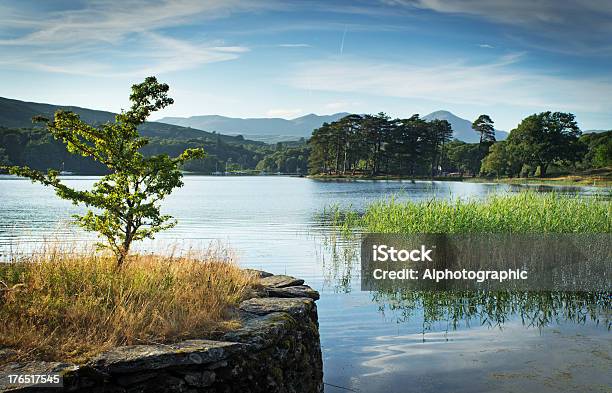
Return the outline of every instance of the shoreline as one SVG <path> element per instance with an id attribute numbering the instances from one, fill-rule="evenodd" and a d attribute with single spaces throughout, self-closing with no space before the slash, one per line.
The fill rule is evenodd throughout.
<path id="1" fill-rule="evenodd" d="M 378 175 L 374 176 L 348 175 L 310 175 L 306 178 L 322 181 L 356 181 L 360 180 L 381 181 L 386 180 L 401 181 L 448 181 L 474 183 L 486 183 L 536 186 L 540 185 L 549 186 L 574 186 L 583 187 L 588 186 L 604 188 L 612 187 L 612 172 L 608 172 L 602 176 L 584 175 L 567 175 L 554 177 L 540 178 L 502 178 L 442 176 L 434 177 L 413 176 L 395 175 Z"/>
<path id="2" fill-rule="evenodd" d="M 282 177 L 303 178 L 320 181 L 344 181 L 348 182 L 355 181 L 402 181 L 425 182 L 437 181 L 454 182 L 479 183 L 502 184 L 532 186 L 566 186 L 587 187 L 608 188 L 612 187 L 612 172 L 603 176 L 566 175 L 554 177 L 540 178 L 503 178 L 469 177 L 441 176 L 433 177 L 394 175 L 378 175 L 374 176 L 364 175 L 318 175 L 272 174 L 239 174 L 217 175 L 202 173 L 185 173 L 185 176 L 226 177 Z M 63 177 L 74 177 L 85 176 L 89 177 L 98 176 L 103 176 L 103 174 L 74 174 L 61 176 Z M 3 179 L 19 179 L 18 176 L 0 173 Z"/>

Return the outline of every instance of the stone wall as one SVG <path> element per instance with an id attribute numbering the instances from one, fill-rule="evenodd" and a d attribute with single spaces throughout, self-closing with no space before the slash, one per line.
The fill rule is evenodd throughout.
<path id="1" fill-rule="evenodd" d="M 303 280 L 256 271 L 260 275 L 263 288 L 254 292 L 254 297 L 240 304 L 241 328 L 224 334 L 219 340 L 189 340 L 170 345 L 139 345 L 118 347 L 101 354 L 84 365 L 44 362 L 12 363 L 0 369 L 0 392 L 124 392 L 241 392 L 318 393 L 323 391 L 322 362 L 318 329 L 317 309 L 314 301 L 320 297 L 316 291 L 303 284 Z M 9 386 L 6 376 L 10 374 L 39 374 L 51 372 L 61 373 L 64 378 L 64 389 L 29 386 Z"/>

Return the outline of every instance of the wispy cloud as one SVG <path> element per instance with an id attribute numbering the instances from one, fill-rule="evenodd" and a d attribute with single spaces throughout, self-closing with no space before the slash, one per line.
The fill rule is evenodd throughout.
<path id="1" fill-rule="evenodd" d="M 42 46 L 52 44 L 68 44 L 74 42 L 105 42 L 114 43 L 130 34 L 152 31 L 181 24 L 192 24 L 199 21 L 227 16 L 232 13 L 251 11 L 268 8 L 273 4 L 269 1 L 239 0 L 212 1 L 190 0 L 160 0 L 156 1 L 138 0 L 94 0 L 85 3 L 85 8 L 63 9 L 51 12 L 28 12 L 6 7 L 0 18 L 0 24 L 3 30 L 18 29 L 28 29 L 26 33 L 14 38 L 0 40 L 0 45 L 25 45 Z"/>
<path id="2" fill-rule="evenodd" d="M 537 109 L 581 110 L 591 112 L 609 112 L 611 108 L 606 97 L 612 96 L 612 83 L 608 80 L 580 79 L 572 79 L 524 71 L 515 67 L 523 55 L 519 54 L 511 54 L 499 58 L 494 62 L 482 64 L 472 64 L 462 61 L 449 62 L 443 65 L 371 62 L 358 59 L 334 59 L 302 63 L 285 82 L 293 87 L 322 91 L 429 100 L 441 103 L 483 105 L 504 105 Z"/>
<path id="3" fill-rule="evenodd" d="M 52 54 L 43 58 L 33 58 L 29 56 L 12 56 L 0 61 L 0 65 L 29 68 L 46 72 L 98 77 L 142 77 L 195 68 L 205 64 L 236 59 L 243 53 L 248 51 L 248 47 L 236 46 L 219 46 L 215 44 L 202 43 L 198 44 L 163 36 L 153 33 L 143 33 L 139 39 L 141 46 L 128 53 L 117 53 L 105 60 L 108 49 L 100 48 L 96 50 L 98 56 L 91 56 L 86 53 Z"/>
<path id="4" fill-rule="evenodd" d="M 612 3 L 598 0 L 585 0 L 561 2 L 554 0 L 515 0 L 511 1 L 501 0 L 381 0 L 386 4 L 412 7 L 432 10 L 447 13 L 459 13 L 482 16 L 500 22 L 523 25 L 535 23 L 556 24 L 561 25 L 575 23 L 577 19 L 588 19 L 607 29 L 612 28 L 606 21 L 612 14 Z"/>
<path id="5" fill-rule="evenodd" d="M 612 48 L 608 39 L 601 40 L 602 36 L 609 37 L 612 32 L 612 1 L 592 0 L 567 1 L 549 0 L 514 0 L 510 1 L 504 0 L 381 0 L 381 3 L 410 10 L 419 9 L 429 10 L 441 13 L 464 15 L 482 18 L 490 21 L 507 25 L 519 26 L 538 36 L 538 41 L 545 40 L 545 42 L 531 42 L 540 48 L 559 52 L 564 47 L 575 53 L 585 53 L 603 55 L 612 55 Z"/>
<path id="6" fill-rule="evenodd" d="M 489 49 L 493 49 L 494 47 L 495 46 L 488 44 L 484 43 L 480 43 L 482 44 L 477 45 L 481 48 Z"/>
<path id="7" fill-rule="evenodd" d="M 0 47 L 6 55 L 3 65 L 32 68 L 45 71 L 94 76 L 124 76 L 157 74 L 191 68 L 208 63 L 235 59 L 248 50 L 245 46 L 220 44 L 214 41 L 204 42 L 194 39 L 179 39 L 164 35 L 159 31 L 173 26 L 200 23 L 234 13 L 264 9 L 272 4 L 268 1 L 228 0 L 224 2 L 191 0 L 160 1 L 130 0 L 119 1 L 105 0 L 96 0 L 85 3 L 86 7 L 75 9 L 59 9 L 49 12 L 39 12 L 25 11 L 17 7 L 4 6 L 0 15 L 0 36 L 9 37 L 0 39 Z"/>

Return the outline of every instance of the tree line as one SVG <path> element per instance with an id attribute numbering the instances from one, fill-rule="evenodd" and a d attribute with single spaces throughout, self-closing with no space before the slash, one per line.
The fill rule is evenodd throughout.
<path id="1" fill-rule="evenodd" d="M 426 121 L 416 114 L 406 119 L 392 119 L 384 113 L 373 115 L 349 115 L 337 121 L 324 124 L 314 131 L 310 140 L 309 172 L 313 174 L 338 175 L 398 175 L 421 176 L 451 175 L 494 176 L 546 176 L 550 167 L 571 171 L 612 166 L 612 131 L 596 134 L 582 135 L 573 114 L 547 111 L 526 117 L 510 133 L 506 141 L 496 141 L 494 123 L 490 116 L 482 114 L 472 124 L 472 128 L 479 136 L 479 143 L 466 143 L 452 138 L 452 126 L 445 120 Z"/>
<path id="2" fill-rule="evenodd" d="M 427 121 L 416 115 L 406 119 L 391 119 L 383 113 L 375 115 L 351 115 L 314 130 L 309 141 L 284 142 L 271 145 L 249 141 L 239 138 L 228 139 L 218 135 L 196 138 L 171 138 L 151 137 L 148 145 L 142 147 L 141 151 L 146 156 L 161 154 L 176 155 L 188 148 L 204 148 L 206 157 L 183 163 L 182 170 L 207 174 L 225 171 L 242 171 L 247 170 L 266 173 L 280 173 L 343 175 L 399 175 L 425 177 L 444 175 L 508 177 L 546 175 L 550 170 L 567 172 L 612 166 L 612 131 L 582 135 L 572 114 L 555 112 L 544 112 L 524 118 L 505 141 L 496 141 L 493 121 L 488 115 L 480 115 L 471 126 L 479 136 L 479 143 L 466 143 L 452 138 L 452 127 L 447 121 Z M 4 128 L 0 127 L 0 165 L 26 165 L 37 170 L 62 169 L 80 174 L 105 174 L 105 168 L 91 158 L 70 154 L 62 143 L 54 138 L 47 130 L 39 128 L 27 129 Z"/>
<path id="3" fill-rule="evenodd" d="M 516 177 L 537 176 L 542 177 L 546 176 L 551 166 L 569 171 L 582 170 L 612 166 L 612 131 L 598 133 L 582 134 L 573 114 L 547 111 L 529 116 L 522 120 L 510 133 L 507 140 L 493 144 L 482 161 L 480 173 L 485 176 L 501 176 Z"/>
<path id="4" fill-rule="evenodd" d="M 309 141 L 310 149 L 309 168 L 311 174 L 345 175 L 366 174 L 373 176 L 381 174 L 414 175 L 425 175 L 434 176 L 440 174 L 443 170 L 442 166 L 445 162 L 446 146 L 451 142 L 453 133 L 451 124 L 445 120 L 427 120 L 420 118 L 418 114 L 406 119 L 392 119 L 383 112 L 376 115 L 350 115 L 331 123 L 326 123 L 314 131 Z M 480 144 L 484 152 L 495 139 L 493 123 L 488 116 L 482 115 L 474 123 L 474 130 L 480 133 Z"/>
<path id="5" fill-rule="evenodd" d="M 64 170 L 79 174 L 90 174 L 95 175 L 106 174 L 106 168 L 98 162 L 88 157 L 70 154 L 62 142 L 55 139 L 48 130 L 40 128 L 5 128 L 0 126 L 0 165 L 13 165 L 28 166 L 34 169 L 41 170 L 53 169 L 58 170 Z M 203 148 L 207 153 L 204 158 L 191 160 L 182 165 L 184 170 L 202 173 L 212 173 L 216 171 L 223 171 L 226 167 L 238 169 L 254 169 L 265 156 L 275 153 L 274 146 L 239 141 L 229 142 L 217 135 L 212 137 L 188 138 L 172 138 L 150 137 L 148 145 L 141 147 L 141 151 L 146 157 L 161 154 L 176 155 L 188 148 Z"/>

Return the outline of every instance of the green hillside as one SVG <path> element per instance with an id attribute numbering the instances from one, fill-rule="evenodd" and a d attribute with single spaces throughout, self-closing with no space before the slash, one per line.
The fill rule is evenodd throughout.
<path id="1" fill-rule="evenodd" d="M 76 113 L 86 122 L 93 125 L 108 122 L 114 122 L 116 114 L 111 112 L 95 110 L 73 106 L 64 106 L 41 103 L 28 102 L 0 97 L 0 126 L 7 128 L 33 128 L 38 126 L 32 123 L 32 117 L 40 115 L 51 118 L 56 110 L 61 109 Z M 154 137 L 179 139 L 188 138 L 217 138 L 217 134 L 212 133 L 197 129 L 169 124 L 156 122 L 147 122 L 141 126 L 140 131 L 143 136 Z M 234 136 L 221 135 L 220 138 L 225 142 L 240 141 L 242 145 L 251 141 L 244 141 Z M 252 141 L 252 143 L 258 145 L 262 145 L 262 143 Z"/>
<path id="2" fill-rule="evenodd" d="M 98 163 L 90 159 L 69 154 L 62 143 L 54 139 L 50 133 L 41 125 L 32 123 L 32 117 L 40 115 L 51 118 L 56 110 L 61 109 L 77 113 L 87 123 L 95 125 L 116 121 L 114 113 L 71 106 L 64 106 L 27 102 L 0 97 L 0 165 L 26 165 L 39 170 L 62 169 L 79 174 L 101 174 L 105 169 Z M 187 147 L 203 147 L 207 155 L 205 159 L 190 162 L 186 170 L 208 173 L 231 168 L 235 170 L 253 169 L 266 155 L 274 151 L 274 147 L 261 142 L 246 140 L 240 136 L 230 136 L 179 126 L 156 122 L 147 122 L 140 127 L 141 134 L 149 138 L 149 144 L 142 149 L 145 155 L 160 154 L 178 155 Z"/>

